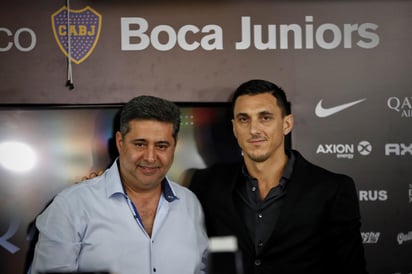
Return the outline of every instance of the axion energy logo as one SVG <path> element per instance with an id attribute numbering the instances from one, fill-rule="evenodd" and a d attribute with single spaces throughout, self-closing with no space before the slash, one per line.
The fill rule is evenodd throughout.
<path id="1" fill-rule="evenodd" d="M 364 156 L 368 156 L 372 151 L 372 146 L 370 142 L 363 140 L 365 141 L 361 141 L 357 144 L 321 144 L 317 147 L 316 154 L 332 155 L 336 155 L 337 158 L 352 159 L 354 158 L 356 153 L 359 155 Z"/>
<path id="2" fill-rule="evenodd" d="M 64 6 L 51 15 L 52 27 L 54 36 L 59 47 L 66 57 L 69 53 L 69 44 L 70 46 L 70 51 L 71 59 L 75 64 L 80 64 L 90 56 L 96 46 L 99 39 L 102 23 L 102 16 L 92 8 L 88 6 L 80 10 L 75 10 L 69 9 L 69 13 L 66 6 Z"/>

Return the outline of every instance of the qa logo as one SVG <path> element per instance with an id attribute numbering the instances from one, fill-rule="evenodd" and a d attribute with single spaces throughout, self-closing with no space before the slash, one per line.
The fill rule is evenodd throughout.
<path id="1" fill-rule="evenodd" d="M 357 148 L 358 151 L 360 155 L 365 156 L 370 154 L 372 150 L 372 145 L 367 141 L 362 141 L 358 143 Z"/>
<path id="2" fill-rule="evenodd" d="M 72 61 L 77 64 L 81 63 L 89 57 L 97 44 L 100 34 L 102 23 L 102 16 L 93 9 L 88 6 L 81 10 L 72 10 L 71 8 L 69 13 L 65 5 L 64 6 L 51 15 L 53 33 L 60 50 L 68 57 L 69 41 L 69 35 L 70 37 L 70 45 Z"/>

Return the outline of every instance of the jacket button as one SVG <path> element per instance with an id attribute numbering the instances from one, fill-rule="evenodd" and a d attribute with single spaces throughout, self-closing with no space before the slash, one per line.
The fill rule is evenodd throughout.
<path id="1" fill-rule="evenodd" d="M 261 264 L 261 260 L 259 259 L 255 259 L 254 263 L 256 267 L 257 266 L 260 266 Z"/>

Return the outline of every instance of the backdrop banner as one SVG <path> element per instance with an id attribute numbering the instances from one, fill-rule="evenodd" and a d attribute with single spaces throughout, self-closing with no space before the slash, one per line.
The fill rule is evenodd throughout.
<path id="1" fill-rule="evenodd" d="M 63 141 L 64 153 L 49 147 L 46 154 L 78 164 L 69 169 L 63 165 L 47 174 L 47 163 L 57 164 L 56 158 L 47 158 L 44 165 L 18 176 L 9 174 L 5 160 L 0 161 L 0 195 L 2 202 L 0 213 L 0 273 L 22 273 L 29 245 L 26 236 L 26 227 L 54 194 L 68 184 L 68 177 L 85 175 L 89 169 L 107 165 L 112 159 L 106 154 L 112 128 L 102 127 L 104 119 L 112 119 L 114 114 L 109 106 L 122 104 L 137 95 L 148 94 L 163 97 L 190 107 L 210 102 L 207 109 L 188 109 L 187 119 L 197 119 L 185 142 L 192 145 L 186 155 L 201 155 L 204 148 L 194 144 L 201 136 L 202 117 L 207 117 L 208 125 L 218 117 L 230 129 L 230 118 L 222 114 L 221 103 L 226 102 L 234 89 L 243 82 L 256 78 L 270 80 L 284 88 L 291 102 L 296 123 L 292 135 L 292 146 L 302 152 L 306 158 L 323 167 L 352 176 L 356 182 L 362 214 L 362 232 L 370 274 L 412 274 L 412 76 L 412 2 L 399 0 L 281 1 L 100 1 L 82 0 L 62 1 L 42 0 L 36 1 L 17 0 L 0 3 L 0 106 L 0 150 L 11 137 L 21 140 L 28 138 L 40 148 Z M 63 105 L 76 106 L 76 114 L 62 115 L 62 109 L 54 116 L 39 112 L 24 116 L 27 106 Z M 178 180 L 186 169 L 204 167 L 220 158 L 185 161 L 183 149 L 172 175 Z M 100 162 L 89 155 L 67 155 L 70 145 L 80 141 L 68 142 L 67 137 L 77 135 L 88 150 L 99 151 Z M 224 151 L 218 138 L 206 144 Z M 41 172 L 31 183 L 15 183 L 32 177 Z M 41 130 L 53 128 L 62 130 L 46 134 Z M 85 129 L 97 128 L 99 134 Z M 227 139 L 226 131 L 218 127 Z M 88 105 L 87 111 L 80 106 Z M 229 148 L 226 155 L 234 151 Z"/>

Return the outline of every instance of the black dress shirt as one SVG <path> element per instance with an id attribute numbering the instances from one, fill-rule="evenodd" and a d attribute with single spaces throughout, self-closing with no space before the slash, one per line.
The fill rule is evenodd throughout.
<path id="1" fill-rule="evenodd" d="M 262 200 L 259 193 L 258 180 L 250 176 L 245 166 L 243 168 L 243 175 L 241 180 L 237 185 L 235 198 L 237 206 L 247 228 L 250 236 L 255 245 L 256 255 L 259 255 L 262 249 L 275 228 L 280 212 L 284 196 L 286 195 L 287 183 L 291 176 L 295 160 L 295 157 L 291 151 L 287 151 L 288 161 L 279 183 L 280 184 L 270 190 L 266 197 Z"/>

